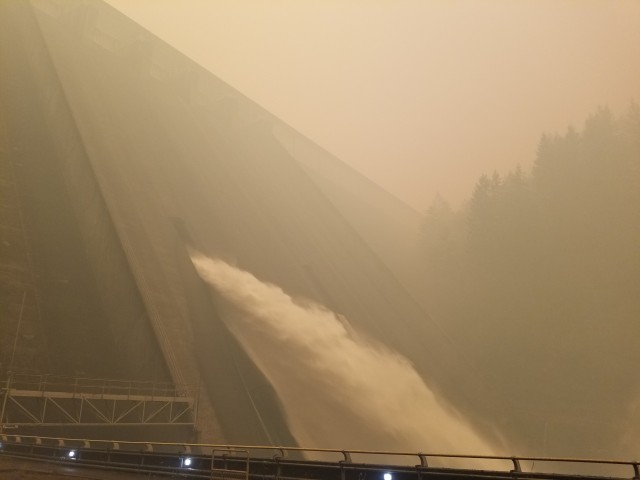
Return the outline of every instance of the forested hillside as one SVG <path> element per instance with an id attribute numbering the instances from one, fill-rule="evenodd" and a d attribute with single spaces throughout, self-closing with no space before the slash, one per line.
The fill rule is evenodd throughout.
<path id="1" fill-rule="evenodd" d="M 541 139 L 531 173 L 519 168 L 504 175 L 481 176 L 466 206 L 454 212 L 443 199 L 437 198 L 427 213 L 421 241 L 421 291 L 430 310 L 488 384 L 510 406 L 502 414 L 502 429 L 509 433 L 524 434 L 527 448 L 539 454 L 624 455 L 634 451 L 640 425 L 640 386 L 638 370 L 640 363 L 640 107 L 634 103 L 623 116 L 616 117 L 604 107 L 588 118 L 581 130 L 570 128 L 564 135 L 546 134 Z"/>

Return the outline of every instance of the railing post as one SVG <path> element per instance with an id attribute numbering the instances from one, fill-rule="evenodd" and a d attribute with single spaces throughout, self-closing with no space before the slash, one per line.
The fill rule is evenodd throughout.
<path id="1" fill-rule="evenodd" d="M 522 472 L 520 462 L 518 458 L 516 457 L 511 457 L 512 463 L 513 461 L 514 468 L 515 469 L 511 471 L 514 472 L 518 473 Z"/>
<path id="2" fill-rule="evenodd" d="M 420 464 L 419 466 L 424 468 L 428 468 L 428 464 L 427 460 L 426 455 L 422 453 L 418 453 L 417 456 L 418 456 L 420 460 Z"/>
<path id="3" fill-rule="evenodd" d="M 282 472 L 281 471 L 281 467 L 280 460 L 285 457 L 286 457 L 286 453 L 284 449 L 281 447 L 277 448 L 277 449 L 279 453 L 274 454 L 272 458 L 274 459 L 276 466 L 275 479 L 278 480 L 280 477 Z"/>
<path id="4" fill-rule="evenodd" d="M 632 464 L 632 465 L 634 472 L 634 480 L 640 480 L 640 463 L 636 461 L 635 460 Z"/>
<path id="5" fill-rule="evenodd" d="M 343 454 L 344 458 L 344 460 L 340 462 L 342 463 L 352 463 L 351 455 L 350 452 L 343 450 L 340 452 Z"/>
<path id="6" fill-rule="evenodd" d="M 272 458 L 276 460 L 279 459 L 286 457 L 286 453 L 283 447 L 278 447 L 276 448 L 279 453 L 274 454 Z"/>
<path id="7" fill-rule="evenodd" d="M 344 460 L 340 461 L 340 470 L 341 480 L 345 480 L 345 473 L 344 464 L 347 463 L 352 463 L 351 454 L 347 451 L 343 450 L 340 452 L 344 455 Z"/>

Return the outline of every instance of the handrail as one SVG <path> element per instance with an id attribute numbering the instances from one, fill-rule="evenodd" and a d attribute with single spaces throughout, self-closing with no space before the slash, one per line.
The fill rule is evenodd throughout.
<path id="1" fill-rule="evenodd" d="M 197 396 L 198 384 L 184 384 L 180 385 L 169 382 L 97 378 L 14 372 L 7 372 L 6 378 L 2 380 L 2 386 L 14 390 L 23 390 L 44 392 L 51 391 L 70 393 L 87 393 L 136 395 L 183 397 Z"/>
<path id="2" fill-rule="evenodd" d="M 43 441 L 54 444 L 72 446 L 76 444 L 86 448 L 92 444 L 105 444 L 115 446 L 121 450 L 123 446 L 137 447 L 142 451 L 157 451 L 157 447 L 175 447 L 184 452 L 213 450 L 218 449 L 222 450 L 271 451 L 277 452 L 274 458 L 281 460 L 289 452 L 312 453 L 334 453 L 341 456 L 342 460 L 336 460 L 336 463 L 352 463 L 352 455 L 388 456 L 395 457 L 417 457 L 420 463 L 415 466 L 429 470 L 427 459 L 435 459 L 503 460 L 513 464 L 514 468 L 510 473 L 523 473 L 519 462 L 526 461 L 540 462 L 630 466 L 633 470 L 633 480 L 640 480 L 640 462 L 636 461 L 616 459 L 604 459 L 561 457 L 486 455 L 412 452 L 379 450 L 373 450 L 293 447 L 254 445 L 236 445 L 216 444 L 127 441 L 100 439 L 87 440 L 87 439 L 0 434 L 0 442 L 10 442 L 13 437 L 15 443 L 31 442 L 42 446 Z"/>

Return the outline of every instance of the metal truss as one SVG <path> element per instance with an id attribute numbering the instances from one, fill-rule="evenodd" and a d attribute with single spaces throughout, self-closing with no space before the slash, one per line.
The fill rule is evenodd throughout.
<path id="1" fill-rule="evenodd" d="M 0 417 L 0 425 L 6 430 L 23 426 L 97 426 L 118 425 L 122 426 L 151 425 L 195 425 L 197 413 L 197 388 L 160 383 L 61 377 L 45 375 L 10 374 L 2 386 L 2 409 Z"/>

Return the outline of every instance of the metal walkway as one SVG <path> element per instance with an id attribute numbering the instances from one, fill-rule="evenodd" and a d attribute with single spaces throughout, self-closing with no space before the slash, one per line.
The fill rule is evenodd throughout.
<path id="1" fill-rule="evenodd" d="M 198 390 L 196 386 L 178 386 L 168 383 L 161 383 L 66 377 L 47 375 L 17 374 L 12 373 L 1 383 L 0 392 L 2 404 L 0 415 L 0 432 L 6 432 L 24 426 L 52 427 L 59 426 L 94 426 L 117 425 L 121 426 L 156 425 L 170 425 L 175 426 L 196 425 Z"/>

